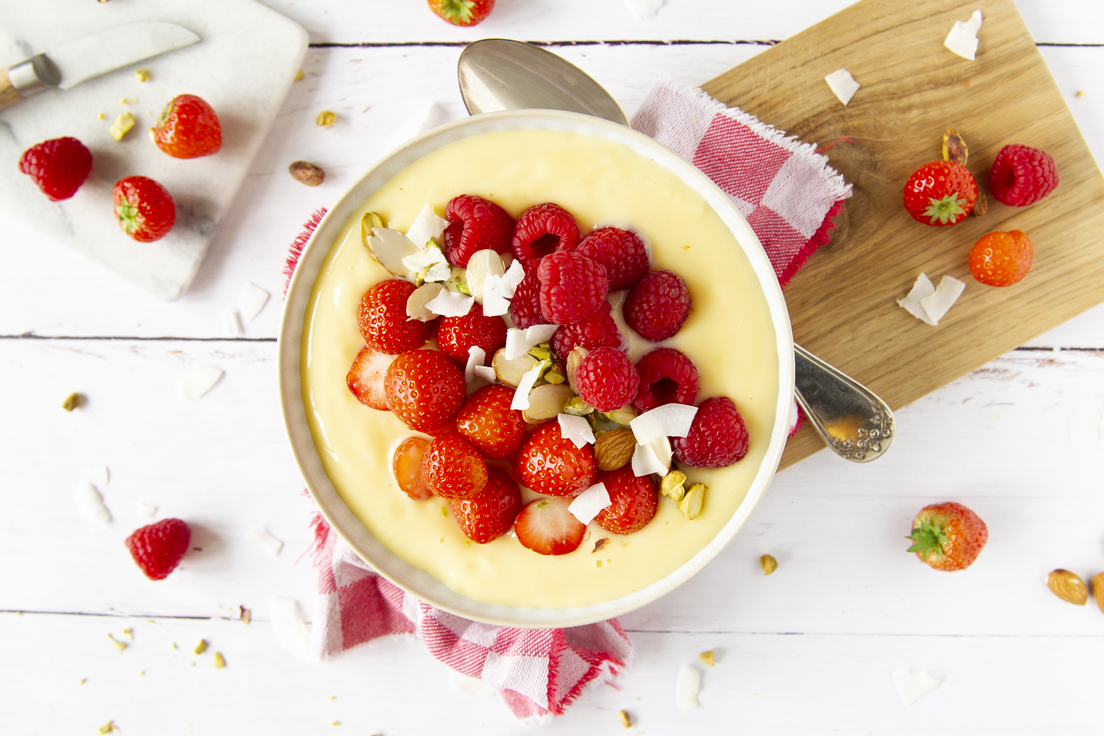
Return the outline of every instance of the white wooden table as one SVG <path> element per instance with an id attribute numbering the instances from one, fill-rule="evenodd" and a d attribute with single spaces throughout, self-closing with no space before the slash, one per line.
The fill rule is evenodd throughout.
<path id="1" fill-rule="evenodd" d="M 505 734 L 525 731 L 496 696 L 462 681 L 411 640 L 381 640 L 320 666 L 299 661 L 278 644 L 268 620 L 272 596 L 294 598 L 311 611 L 310 508 L 284 435 L 276 390 L 276 339 L 286 248 L 314 209 L 330 205 L 423 106 L 437 102 L 462 115 L 453 68 L 464 42 L 491 35 L 541 42 L 599 78 L 631 115 L 656 77 L 700 84 L 846 6 L 848 0 L 777 0 L 771 3 L 671 0 L 651 20 L 638 19 L 623 0 L 500 0 L 492 17 L 473 30 L 456 29 L 435 18 L 420 0 L 398 3 L 333 0 L 270 3 L 308 28 L 312 46 L 288 98 L 190 291 L 178 303 L 161 303 L 10 222 L 0 222 L 0 551 L 0 734 L 93 734 L 110 720 L 125 734 Z M 617 711 L 631 713 L 631 733 L 868 734 L 944 732 L 970 734 L 1101 733 L 1099 707 L 1104 689 L 1104 613 L 1063 603 L 1044 588 L 1046 572 L 1063 566 L 1087 579 L 1104 570 L 1104 307 L 1098 307 L 897 413 L 899 436 L 885 458 L 860 467 L 823 452 L 781 473 L 744 532 L 706 571 L 667 597 L 622 619 L 636 648 L 636 663 L 616 684 L 588 691 L 546 733 L 624 733 Z M 1096 0 L 1021 0 L 1019 8 L 1099 162 L 1104 160 L 1104 7 Z M 925 503 L 961 500 L 989 523 L 990 544 L 969 572 L 935 573 L 904 552 L 911 518 Z M 140 524 L 139 502 L 192 522 L 198 551 L 167 581 L 151 584 L 135 569 L 121 541 Z M 105 465 L 111 474 L 103 493 L 116 519 L 99 528 L 80 515 L 72 499 L 78 483 Z M 223 318 L 249 280 L 274 296 L 240 339 L 225 338 Z M 676 671 L 704 650 L 715 651 L 716 667 L 703 669 L 700 709 L 682 714 L 674 703 Z M 197 362 L 225 369 L 223 380 L 199 402 L 182 401 L 173 386 Z M 902 705 L 891 674 L 904 667 L 941 677 L 943 685 L 910 708 Z M 322 187 L 307 189 L 285 173 L 296 158 L 316 162 L 329 173 Z M 276 558 L 245 538 L 258 527 L 286 542 Z M 88 404 L 69 414 L 58 407 L 73 390 L 86 395 Z M 779 571 L 764 578 L 757 559 L 765 552 L 778 558 Z M 316 128 L 313 117 L 325 108 L 339 116 L 332 129 Z M 239 621 L 239 605 L 252 610 L 252 624 Z M 204 656 L 191 653 L 201 638 L 211 643 Z"/>

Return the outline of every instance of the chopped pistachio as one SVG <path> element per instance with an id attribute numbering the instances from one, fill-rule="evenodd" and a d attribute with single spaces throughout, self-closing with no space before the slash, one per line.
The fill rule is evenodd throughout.
<path id="1" fill-rule="evenodd" d="M 129 638 L 127 639 L 133 640 L 133 630 L 130 628 L 125 628 L 122 633 L 126 636 Z"/>
<path id="2" fill-rule="evenodd" d="M 539 346 L 535 346 L 528 351 L 530 355 L 539 360 L 548 361 L 552 361 L 552 354 L 549 349 Z"/>
<path id="3" fill-rule="evenodd" d="M 251 611 L 243 606 L 239 606 L 240 614 L 240 619 L 244 624 L 248 625 L 251 621 Z"/>
<path id="4" fill-rule="evenodd" d="M 194 653 L 198 655 L 202 654 L 207 650 L 208 644 L 205 639 L 201 639 L 194 649 Z"/>
<path id="5" fill-rule="evenodd" d="M 225 667 L 225 661 L 223 656 L 221 653 L 215 652 L 213 659 L 213 663 L 215 668 L 220 669 Z"/>
<path id="6" fill-rule="evenodd" d="M 610 538 L 604 537 L 599 539 L 595 543 L 591 554 L 598 552 L 605 547 L 608 542 Z"/>
<path id="7" fill-rule="evenodd" d="M 697 517 L 700 513 L 702 508 L 704 493 L 708 487 L 701 483 L 695 483 L 690 486 L 683 498 L 679 503 L 679 507 L 684 513 L 687 519 L 691 520 Z"/>
<path id="8" fill-rule="evenodd" d="M 619 712 L 619 719 L 621 723 L 626 729 L 630 728 L 632 724 L 631 719 L 629 715 L 624 709 Z"/>
<path id="9" fill-rule="evenodd" d="M 135 119 L 130 112 L 124 112 L 117 117 L 113 124 L 109 127 L 109 132 L 115 141 L 120 141 L 135 124 Z"/>
<path id="10" fill-rule="evenodd" d="M 563 409 L 563 413 L 576 416 L 586 416 L 593 413 L 595 409 L 578 396 L 574 396 L 565 403 Z"/>
<path id="11" fill-rule="evenodd" d="M 337 116 L 332 111 L 326 110 L 322 110 L 316 117 L 315 124 L 320 127 L 327 127 L 332 126 Z"/>
<path id="12" fill-rule="evenodd" d="M 470 288 L 466 282 L 457 282 L 455 285 L 457 292 L 458 292 L 466 296 L 471 296 Z"/>
<path id="13" fill-rule="evenodd" d="M 636 418 L 638 412 L 630 405 L 626 406 L 603 415 L 611 421 L 622 426 L 628 426 L 632 419 Z"/>
<path id="14" fill-rule="evenodd" d="M 146 69 L 141 69 L 135 70 L 134 75 L 138 82 L 144 82 L 148 81 L 151 77 L 150 72 Z"/>
<path id="15" fill-rule="evenodd" d="M 99 734 L 108 734 L 119 729 L 113 724 L 113 721 L 109 721 L 98 729 Z"/>
<path id="16" fill-rule="evenodd" d="M 673 469 L 662 478 L 660 488 L 661 494 L 670 498 L 677 503 L 681 501 L 686 493 L 684 485 L 686 478 L 685 474 L 681 471 L 677 469 Z"/>
<path id="17" fill-rule="evenodd" d="M 711 667 L 715 666 L 713 651 L 709 649 L 709 651 L 700 652 L 699 657 L 700 661 L 707 665 Z"/>
<path id="18" fill-rule="evenodd" d="M 302 80 L 305 76 L 304 72 L 300 68 L 296 73 L 295 78 L 294 76 L 294 81 L 298 81 Z"/>
<path id="19" fill-rule="evenodd" d="M 111 642 L 114 643 L 118 650 L 121 652 L 126 649 L 128 645 L 124 642 L 119 641 L 114 638 L 111 634 L 108 634 L 108 637 Z"/>
<path id="20" fill-rule="evenodd" d="M 384 227 L 384 222 L 382 217 L 377 213 L 373 211 L 369 211 L 364 214 L 361 219 L 361 232 L 362 244 L 370 250 L 369 239 L 372 229 L 376 227 Z"/>
<path id="21" fill-rule="evenodd" d="M 557 384 L 561 384 L 565 382 L 566 378 L 563 374 L 553 369 L 544 374 L 544 380 L 550 383 Z"/>
<path id="22" fill-rule="evenodd" d="M 760 562 L 765 576 L 773 573 L 777 568 L 778 564 L 775 558 L 768 554 L 760 556 Z"/>
<path id="23" fill-rule="evenodd" d="M 67 396 L 62 405 L 63 410 L 71 412 L 82 404 L 82 396 L 78 393 L 74 392 Z"/>

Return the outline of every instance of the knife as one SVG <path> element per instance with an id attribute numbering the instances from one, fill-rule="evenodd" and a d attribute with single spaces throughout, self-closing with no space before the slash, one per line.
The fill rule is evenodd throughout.
<path id="1" fill-rule="evenodd" d="M 34 94 L 50 88 L 68 89 L 80 83 L 136 62 L 199 42 L 201 38 L 190 30 L 174 23 L 163 21 L 143 21 L 116 27 L 57 47 L 0 71 L 0 110 Z"/>

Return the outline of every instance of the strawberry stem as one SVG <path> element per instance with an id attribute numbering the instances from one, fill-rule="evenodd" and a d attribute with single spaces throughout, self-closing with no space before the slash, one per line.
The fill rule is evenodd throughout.
<path id="1" fill-rule="evenodd" d="M 922 560 L 926 561 L 929 556 L 934 553 L 938 556 L 943 556 L 944 545 L 949 541 L 945 534 L 945 530 L 942 525 L 925 520 L 906 537 L 915 543 L 907 551 L 911 553 L 919 553 Z"/>
<path id="2" fill-rule="evenodd" d="M 924 212 L 925 216 L 930 217 L 933 224 L 938 220 L 941 224 L 947 224 L 954 221 L 959 217 L 965 214 L 964 206 L 966 202 L 966 198 L 960 198 L 957 192 L 938 199 L 932 198 L 928 207 Z"/>

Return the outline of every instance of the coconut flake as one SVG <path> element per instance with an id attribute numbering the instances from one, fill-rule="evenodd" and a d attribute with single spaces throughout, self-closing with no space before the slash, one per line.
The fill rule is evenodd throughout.
<path id="1" fill-rule="evenodd" d="M 238 304 L 240 313 L 247 322 L 252 320 L 259 314 L 266 304 L 270 296 L 268 292 L 252 283 L 247 281 L 243 286 L 239 295 Z"/>
<path id="2" fill-rule="evenodd" d="M 524 268 L 519 261 L 514 260 L 500 277 L 489 273 L 483 282 L 483 302 L 484 314 L 488 316 L 494 316 L 506 314 L 510 306 L 509 301 L 514 295 L 518 286 L 524 278 Z"/>
<path id="3" fill-rule="evenodd" d="M 665 0 L 627 0 L 629 7 L 639 18 L 644 19 L 653 17 L 664 4 Z"/>
<path id="4" fill-rule="evenodd" d="M 309 660 L 311 636 L 311 625 L 305 621 L 301 608 L 296 600 L 274 596 L 270 600 L 270 613 L 272 628 L 278 640 L 290 653 L 303 660 Z"/>
<path id="5" fill-rule="evenodd" d="M 638 443 L 646 444 L 659 437 L 686 437 L 689 432 L 693 420 L 698 408 L 685 404 L 671 403 L 657 407 L 642 414 L 630 421 L 630 426 Z"/>
<path id="6" fill-rule="evenodd" d="M 893 672 L 893 678 L 904 706 L 910 706 L 934 690 L 941 684 L 942 680 L 922 671 L 914 670 L 906 670 L 902 668 Z"/>
<path id="7" fill-rule="evenodd" d="M 420 278 L 424 281 L 447 281 L 451 275 L 451 267 L 448 263 L 442 250 L 437 245 L 430 245 L 402 259 L 403 264 L 415 277 Z"/>
<path id="8" fill-rule="evenodd" d="M 153 519 L 155 516 L 157 511 L 157 507 L 149 504 L 139 502 L 136 506 L 136 512 L 140 518 Z"/>
<path id="9" fill-rule="evenodd" d="M 234 338 L 242 336 L 243 330 L 241 320 L 237 311 L 233 310 L 227 310 L 223 316 L 224 333 L 228 337 Z"/>
<path id="10" fill-rule="evenodd" d="M 486 359 L 486 352 L 482 347 L 474 345 L 469 347 L 468 352 L 468 358 L 465 367 L 464 374 L 466 383 L 471 383 L 475 377 L 475 368 L 483 365 Z"/>
<path id="11" fill-rule="evenodd" d="M 177 381 L 176 386 L 178 392 L 183 398 L 193 400 L 199 399 L 209 391 L 220 380 L 224 373 L 221 369 L 203 364 L 194 364 L 190 373 Z"/>
<path id="12" fill-rule="evenodd" d="M 453 317 L 463 317 L 469 312 L 474 302 L 474 298 L 446 290 L 441 293 L 425 305 L 428 310 L 440 316 Z"/>
<path id="13" fill-rule="evenodd" d="M 649 443 L 635 445 L 631 466 L 635 476 L 639 477 L 657 473 L 661 475 L 666 474 L 669 469 L 669 465 L 664 464 L 659 457 L 654 447 Z"/>
<path id="14" fill-rule="evenodd" d="M 441 236 L 448 225 L 448 221 L 437 216 L 432 206 L 426 203 L 423 208 L 406 233 L 407 238 L 419 246 L 427 246 L 432 239 L 438 245 L 441 241 Z"/>
<path id="15" fill-rule="evenodd" d="M 847 105 L 860 86 L 854 79 L 848 70 L 841 68 L 827 75 L 825 79 L 832 91 L 843 104 Z"/>
<path id="16" fill-rule="evenodd" d="M 975 60 L 979 41 L 978 42 L 977 34 L 982 24 L 982 14 L 980 9 L 974 11 L 969 20 L 965 22 L 956 21 L 945 39 L 944 45 L 955 54 L 970 60 Z"/>
<path id="17" fill-rule="evenodd" d="M 698 708 L 698 694 L 700 687 L 700 673 L 693 665 L 683 664 L 679 670 L 676 685 L 676 702 L 681 712 L 686 712 Z"/>
<path id="18" fill-rule="evenodd" d="M 934 325 L 923 306 L 921 300 L 935 293 L 935 288 L 925 273 L 920 273 L 910 291 L 904 298 L 896 300 L 899 305 L 915 317 L 930 325 Z"/>
<path id="19" fill-rule="evenodd" d="M 933 324 L 937 324 L 959 297 L 966 286 L 965 282 L 944 274 L 933 294 L 920 299 L 920 304 Z"/>
<path id="20" fill-rule="evenodd" d="M 511 409 L 519 410 L 523 411 L 529 408 L 529 394 L 536 382 L 539 378 L 544 368 L 548 365 L 548 361 L 540 361 L 522 376 L 515 390 L 511 403 Z"/>
<path id="21" fill-rule="evenodd" d="M 602 481 L 589 487 L 577 496 L 568 507 L 569 512 L 584 525 L 589 524 L 600 512 L 612 503 L 607 488 Z"/>
<path id="22" fill-rule="evenodd" d="M 110 482 L 110 472 L 107 466 L 99 466 L 90 471 L 88 477 L 88 481 L 98 488 L 104 488 Z"/>
<path id="23" fill-rule="evenodd" d="M 545 342 L 549 341 L 559 325 L 550 324 L 548 325 L 535 325 L 525 329 L 513 328 L 508 329 L 505 350 L 505 359 L 510 360 L 517 359 L 528 353 L 531 348 Z"/>
<path id="24" fill-rule="evenodd" d="M 479 365 L 474 367 L 474 376 L 488 383 L 494 383 L 497 381 L 497 377 L 493 367 Z"/>
<path id="25" fill-rule="evenodd" d="M 112 520 L 112 516 L 103 502 L 103 498 L 97 489 L 90 483 L 82 482 L 77 489 L 73 499 L 84 516 L 92 521 L 103 524 L 109 524 Z"/>
<path id="26" fill-rule="evenodd" d="M 265 530 L 258 528 L 254 528 L 246 534 L 246 539 L 257 544 L 272 556 L 274 557 L 278 556 L 283 546 L 283 542 Z"/>
<path id="27" fill-rule="evenodd" d="M 570 440 L 579 449 L 596 441 L 590 424 L 584 417 L 561 413 L 557 417 L 562 438 Z"/>

